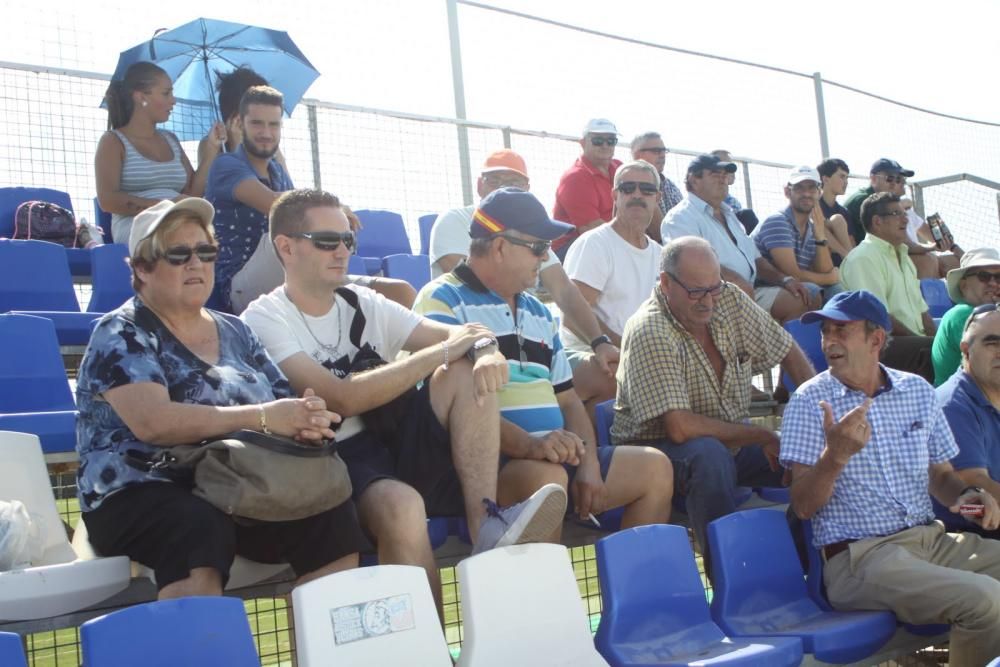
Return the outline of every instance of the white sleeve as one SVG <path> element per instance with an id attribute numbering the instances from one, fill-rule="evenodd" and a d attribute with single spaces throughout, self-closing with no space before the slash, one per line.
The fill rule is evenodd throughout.
<path id="1" fill-rule="evenodd" d="M 422 319 L 420 315 L 410 310 L 374 291 L 366 288 L 359 288 L 355 290 L 359 297 L 359 304 L 367 320 L 366 329 L 374 327 L 384 347 L 378 351 L 383 359 L 390 361 L 400 352 L 413 331 Z"/>
<path id="2" fill-rule="evenodd" d="M 268 296 L 254 301 L 240 316 L 259 338 L 275 364 L 279 364 L 295 354 L 304 351 L 299 338 L 292 329 L 298 321 L 285 311 L 274 297 Z"/>
<path id="3" fill-rule="evenodd" d="M 453 209 L 438 216 L 432 227 L 429 244 L 429 260 L 432 265 L 446 255 L 455 254 L 467 257 L 469 253 L 470 239 L 469 229 L 470 219 L 465 213 L 467 209 Z"/>
<path id="4" fill-rule="evenodd" d="M 664 244 L 672 240 L 685 236 L 696 236 L 704 238 L 704 234 L 701 231 L 694 212 L 689 205 L 685 207 L 683 203 L 669 211 L 661 224 L 661 234 Z M 683 210 L 677 211 L 680 206 L 684 206 Z"/>
<path id="5" fill-rule="evenodd" d="M 608 252 L 610 246 L 602 233 L 585 233 L 571 245 L 566 257 L 565 268 L 568 278 L 581 282 L 600 292 L 604 290 L 610 278 L 612 270 L 612 258 Z"/>

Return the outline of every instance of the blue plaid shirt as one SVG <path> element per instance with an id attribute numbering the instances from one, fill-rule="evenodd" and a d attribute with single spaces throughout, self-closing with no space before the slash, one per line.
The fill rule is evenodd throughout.
<path id="1" fill-rule="evenodd" d="M 820 546 L 842 541 L 894 534 L 907 528 L 928 523 L 935 518 L 928 490 L 930 465 L 945 462 L 957 455 L 959 450 L 946 420 L 935 399 L 934 389 L 919 376 L 882 367 L 888 383 L 875 396 L 868 415 L 872 435 L 866 446 L 852 457 L 836 481 L 831 499 L 813 518 L 815 545 Z M 800 386 L 788 403 L 782 420 L 780 460 L 788 468 L 794 463 L 815 466 L 826 444 L 820 400 L 830 403 L 835 421 L 865 400 L 865 394 L 845 386 L 827 370 Z"/>

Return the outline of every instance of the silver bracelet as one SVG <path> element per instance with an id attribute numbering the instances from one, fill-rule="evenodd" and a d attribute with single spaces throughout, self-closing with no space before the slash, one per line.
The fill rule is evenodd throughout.
<path id="1" fill-rule="evenodd" d="M 444 353 L 444 359 L 443 368 L 446 372 L 449 367 L 449 344 L 447 340 L 442 342 L 442 345 Z"/>

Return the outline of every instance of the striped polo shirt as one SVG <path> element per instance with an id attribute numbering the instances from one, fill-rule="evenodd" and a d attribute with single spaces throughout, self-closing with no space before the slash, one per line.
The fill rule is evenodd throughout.
<path id="1" fill-rule="evenodd" d="M 565 427 L 563 416 L 555 395 L 572 388 L 572 373 L 564 352 L 552 313 L 537 298 L 525 293 L 516 294 L 514 312 L 503 298 L 482 284 L 468 265 L 463 262 L 452 271 L 425 285 L 419 293 L 414 306 L 416 312 L 436 321 L 448 324 L 480 323 L 492 330 L 498 338 L 500 350 L 508 360 L 511 381 L 499 395 L 501 416 L 533 435 L 542 435 L 552 430 Z"/>

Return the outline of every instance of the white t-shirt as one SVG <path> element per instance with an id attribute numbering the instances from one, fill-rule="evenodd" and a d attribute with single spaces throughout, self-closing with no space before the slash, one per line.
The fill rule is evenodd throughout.
<path id="1" fill-rule="evenodd" d="M 909 239 L 912 243 L 921 244 L 922 242 L 918 234 L 918 230 L 926 223 L 912 208 L 906 211 L 907 215 L 907 227 L 906 232 Z"/>
<path id="2" fill-rule="evenodd" d="M 444 273 L 441 267 L 437 264 L 438 260 L 447 255 L 454 254 L 467 257 L 469 253 L 470 239 L 470 226 L 473 219 L 474 205 L 450 210 L 438 216 L 432 227 L 429 245 L 429 259 L 431 267 L 431 278 L 435 279 Z M 549 252 L 549 258 L 541 266 L 541 271 L 560 262 L 554 252 Z"/>
<path id="3" fill-rule="evenodd" d="M 628 242 L 615 231 L 611 224 L 604 224 L 583 234 L 571 245 L 566 257 L 565 268 L 569 278 L 586 284 L 600 293 L 594 309 L 595 315 L 618 335 L 622 334 L 626 322 L 648 298 L 659 277 L 659 265 L 662 246 L 649 239 L 645 248 L 639 249 Z M 589 341 L 581 341 L 564 326 L 561 332 L 566 344 L 576 349 L 589 351 Z"/>
<path id="4" fill-rule="evenodd" d="M 351 361 L 359 349 L 350 341 L 350 329 L 356 311 L 338 294 L 329 313 L 319 317 L 305 315 L 289 300 L 283 287 L 278 288 L 254 300 L 240 316 L 255 331 L 276 365 L 303 351 L 341 379 L 347 375 Z M 362 345 L 368 344 L 385 360 L 392 361 L 423 317 L 367 288 L 349 284 L 344 287 L 357 295 L 360 309 L 365 318 L 365 326 L 360 339 Z M 343 440 L 363 430 L 361 417 L 353 416 L 344 419 L 337 433 L 337 440 Z M 323 343 L 332 349 L 325 349 Z"/>

